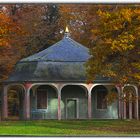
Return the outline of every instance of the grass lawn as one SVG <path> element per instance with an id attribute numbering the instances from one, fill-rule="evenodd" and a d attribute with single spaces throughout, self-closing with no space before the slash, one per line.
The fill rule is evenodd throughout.
<path id="1" fill-rule="evenodd" d="M 140 136 L 140 121 L 134 120 L 87 120 L 65 120 L 60 121 L 56 120 L 44 120 L 38 121 L 40 120 L 36 120 L 32 121 L 4 121 L 0 122 L 0 135 L 3 136 L 3 135 L 10 136 L 16 135 L 17 136 L 43 136 Z"/>

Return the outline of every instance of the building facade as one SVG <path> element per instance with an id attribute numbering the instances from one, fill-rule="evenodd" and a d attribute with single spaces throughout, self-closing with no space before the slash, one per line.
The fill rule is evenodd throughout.
<path id="1" fill-rule="evenodd" d="M 7 120 L 8 116 L 8 95 L 11 90 L 17 93 L 19 98 L 19 118 L 28 120 L 29 119 L 59 119 L 57 120 L 66 119 L 125 119 L 127 118 L 132 119 L 132 118 L 139 119 L 138 96 L 138 88 L 134 85 L 126 85 L 123 87 L 116 85 L 108 78 L 98 77 L 93 83 L 87 84 L 86 79 L 86 71 L 85 64 L 90 57 L 88 48 L 82 45 L 71 39 L 68 32 L 66 32 L 64 38 L 57 43 L 42 51 L 19 61 L 16 65 L 14 71 L 4 83 L 3 85 L 2 100 L 2 118 Z M 131 102 L 127 103 L 121 100 L 120 101 L 121 94 L 126 87 L 132 87 L 136 96 L 135 102 Z M 107 94 L 114 92 L 119 97 L 115 101 L 110 104 L 107 103 L 106 98 Z"/>

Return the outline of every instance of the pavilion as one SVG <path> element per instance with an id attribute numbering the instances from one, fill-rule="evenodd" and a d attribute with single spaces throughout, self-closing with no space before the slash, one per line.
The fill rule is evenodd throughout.
<path id="1" fill-rule="evenodd" d="M 93 83 L 87 84 L 86 79 L 86 71 L 85 64 L 90 57 L 89 50 L 88 48 L 78 43 L 71 38 L 69 33 L 70 32 L 66 31 L 63 39 L 46 49 L 40 52 L 23 59 L 19 61 L 16 65 L 14 70 L 7 80 L 3 82 L 2 103 L 2 118 L 7 120 L 8 116 L 8 95 L 10 90 L 14 91 L 18 94 L 19 100 L 19 117 L 26 120 L 31 119 L 59 119 L 57 120 L 66 119 L 124 119 L 128 118 L 130 119 L 134 118 L 139 119 L 138 98 L 138 88 L 134 85 L 126 85 L 123 87 L 116 85 L 108 78 L 102 77 L 98 77 Z M 121 98 L 121 94 L 124 88 L 130 86 L 134 89 L 136 97 L 136 101 L 134 103 L 130 101 L 128 104 L 124 102 L 119 98 L 111 104 L 108 105 L 105 99 L 106 95 L 114 90 Z"/>

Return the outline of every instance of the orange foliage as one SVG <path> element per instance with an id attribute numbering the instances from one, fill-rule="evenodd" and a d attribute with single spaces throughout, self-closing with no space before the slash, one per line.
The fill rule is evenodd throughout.
<path id="1" fill-rule="evenodd" d="M 1 70 L 0 76 L 0 80 L 6 79 L 8 74 L 11 70 L 13 66 L 13 64 L 17 63 L 16 62 L 15 59 L 17 59 L 16 52 L 17 54 L 16 49 L 15 45 L 16 43 L 15 37 L 21 34 L 22 33 L 20 28 L 6 13 L 2 12 L 0 12 L 0 72 Z"/>
<path id="2" fill-rule="evenodd" d="M 0 12 L 0 22 L 1 20 L 0 25 L 0 47 L 9 47 L 12 42 L 12 37 L 13 37 L 18 34 L 20 33 L 20 29 L 17 25 L 17 24 L 12 21 L 12 19 L 10 19 L 7 15 L 2 12 Z"/>

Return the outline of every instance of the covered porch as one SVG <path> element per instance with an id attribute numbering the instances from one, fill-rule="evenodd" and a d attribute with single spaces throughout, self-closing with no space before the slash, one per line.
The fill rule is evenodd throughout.
<path id="1" fill-rule="evenodd" d="M 126 114 L 127 106 L 124 101 L 120 99 L 122 91 L 123 91 L 124 87 L 120 87 L 116 85 L 109 83 L 98 83 L 94 84 L 76 83 L 20 83 L 22 84 L 16 83 L 8 83 L 10 84 L 5 84 L 3 89 L 2 96 L 2 119 L 4 120 L 9 118 L 8 109 L 8 95 L 10 90 L 13 89 L 17 92 L 19 99 L 19 111 L 18 116 L 20 120 L 41 119 L 59 119 L 57 120 L 66 119 L 126 119 L 130 119 L 134 118 L 137 119 L 139 118 L 138 103 L 138 97 L 133 106 L 129 102 L 129 115 Z M 112 89 L 115 89 L 118 96 L 118 100 L 109 105 L 104 101 L 106 95 L 111 92 Z M 135 94 L 138 95 L 138 91 L 136 87 L 132 85 L 135 91 Z"/>

